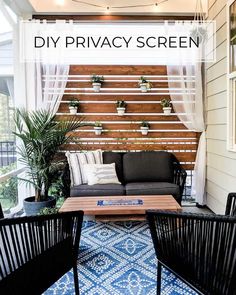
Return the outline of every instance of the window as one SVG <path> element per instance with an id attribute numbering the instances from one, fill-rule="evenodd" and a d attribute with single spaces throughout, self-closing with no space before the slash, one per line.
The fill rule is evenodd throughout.
<path id="1" fill-rule="evenodd" d="M 228 134 L 227 138 L 228 148 L 231 151 L 236 151 L 236 0 L 231 0 L 228 4 Z"/>

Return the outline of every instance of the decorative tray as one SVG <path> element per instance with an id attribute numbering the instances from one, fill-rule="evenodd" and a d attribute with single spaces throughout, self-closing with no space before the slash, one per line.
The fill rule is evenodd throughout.
<path id="1" fill-rule="evenodd" d="M 121 199 L 119 200 L 98 200 L 97 203 L 98 206 L 127 206 L 132 205 L 134 206 L 139 205 L 143 205 L 143 200 L 139 199 L 132 200 L 128 199 Z"/>

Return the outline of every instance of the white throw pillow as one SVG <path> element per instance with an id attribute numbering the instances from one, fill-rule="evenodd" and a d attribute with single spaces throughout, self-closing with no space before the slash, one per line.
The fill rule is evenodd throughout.
<path id="1" fill-rule="evenodd" d="M 85 164 L 83 168 L 87 177 L 88 183 L 88 185 L 101 184 L 120 184 L 119 180 L 118 180 L 115 168 L 115 163 L 111 163 L 113 164 Z"/>
<path id="2" fill-rule="evenodd" d="M 101 150 L 95 150 L 97 151 L 81 152 L 66 152 L 66 156 L 68 161 L 70 170 L 71 186 L 79 185 L 87 183 L 87 179 L 86 175 L 84 171 L 84 164 L 101 164 L 103 163 L 102 152 Z"/>

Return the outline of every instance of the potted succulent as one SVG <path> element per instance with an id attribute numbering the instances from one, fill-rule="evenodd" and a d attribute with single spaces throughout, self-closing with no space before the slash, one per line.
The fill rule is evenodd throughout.
<path id="1" fill-rule="evenodd" d="M 127 104 L 126 102 L 122 100 L 123 101 L 117 101 L 116 104 L 118 115 L 119 116 L 123 116 L 125 113 L 126 108 Z"/>
<path id="2" fill-rule="evenodd" d="M 172 110 L 171 104 L 171 100 L 169 99 L 162 99 L 161 102 L 162 108 L 163 106 L 163 111 L 165 115 L 170 115 L 171 113 L 171 108 Z"/>
<path id="3" fill-rule="evenodd" d="M 79 104 L 79 100 L 74 99 L 70 101 L 69 106 L 69 110 L 71 114 L 76 114 L 78 110 Z"/>
<path id="4" fill-rule="evenodd" d="M 23 109 L 17 109 L 15 113 L 15 119 L 16 130 L 14 133 L 20 140 L 20 145 L 18 150 L 19 160 L 25 167 L 25 178 L 18 178 L 21 180 L 29 184 L 33 187 L 35 192 L 33 196 L 26 198 L 23 203 L 26 215 L 37 215 L 42 208 L 46 207 L 50 208 L 55 206 L 56 202 L 56 198 L 49 193 L 51 186 L 56 183 L 61 175 L 65 165 L 64 160 L 59 160 L 57 156 L 60 146 L 69 142 L 72 135 L 71 132 L 85 125 L 83 124 L 81 119 L 74 118 L 64 121 L 57 121 L 55 116 L 50 111 L 40 110 L 29 112 Z"/>
<path id="5" fill-rule="evenodd" d="M 96 135 L 101 135 L 102 131 L 103 127 L 102 129 L 102 123 L 98 121 L 96 121 L 94 125 L 95 136 Z"/>
<path id="6" fill-rule="evenodd" d="M 152 86 L 150 82 L 143 76 L 140 77 L 139 86 L 141 90 L 141 92 L 146 92 L 151 89 Z"/>
<path id="7" fill-rule="evenodd" d="M 100 92 L 100 90 L 101 86 L 104 81 L 104 77 L 102 76 L 97 75 L 93 74 L 91 78 L 91 80 L 94 92 Z"/>
<path id="8" fill-rule="evenodd" d="M 140 124 L 140 128 L 142 135 L 147 135 L 150 127 L 150 124 L 146 121 L 142 121 L 141 126 Z"/>

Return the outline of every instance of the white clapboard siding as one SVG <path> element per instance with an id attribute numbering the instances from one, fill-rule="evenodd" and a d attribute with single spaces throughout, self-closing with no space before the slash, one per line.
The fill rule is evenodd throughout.
<path id="1" fill-rule="evenodd" d="M 227 69 L 227 42 L 226 38 L 227 34 L 226 15 L 226 4 L 227 0 L 209 0 L 209 9 L 208 18 L 216 20 L 216 27 L 217 31 L 216 36 L 216 64 L 206 63 L 206 99 L 207 121 L 207 182 L 206 186 L 207 196 L 207 206 L 216 213 L 223 214 L 225 210 L 225 206 L 228 193 L 236 191 L 236 153 L 229 152 L 226 145 L 227 137 L 227 81 L 226 77 Z"/>

